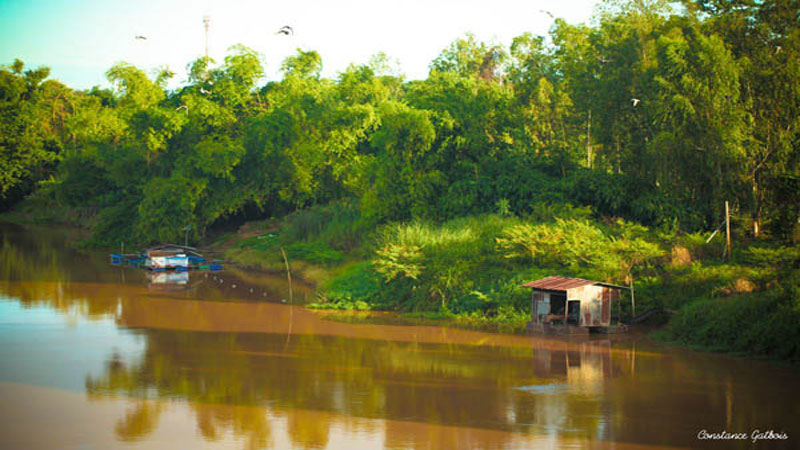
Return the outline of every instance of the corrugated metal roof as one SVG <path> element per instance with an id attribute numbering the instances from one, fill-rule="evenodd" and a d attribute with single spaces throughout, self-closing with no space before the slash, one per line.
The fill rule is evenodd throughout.
<path id="1" fill-rule="evenodd" d="M 155 246 L 147 248 L 146 250 L 160 250 L 166 248 L 175 248 L 187 250 L 192 251 L 197 251 L 197 248 L 193 247 L 185 246 L 174 244 L 160 244 Z"/>
<path id="2" fill-rule="evenodd" d="M 595 285 L 600 285 L 614 288 L 625 289 L 625 287 L 602 282 L 583 279 L 559 276 L 551 276 L 546 278 L 529 282 L 522 285 L 522 286 L 536 289 L 556 291 L 564 291 L 584 286 Z"/>
<path id="3" fill-rule="evenodd" d="M 184 246 L 173 244 L 161 244 L 156 246 L 148 248 L 145 250 L 148 255 L 153 252 L 157 252 L 162 251 L 166 252 L 175 251 L 182 251 L 185 253 L 190 253 L 198 256 L 202 256 L 195 247 Z"/>

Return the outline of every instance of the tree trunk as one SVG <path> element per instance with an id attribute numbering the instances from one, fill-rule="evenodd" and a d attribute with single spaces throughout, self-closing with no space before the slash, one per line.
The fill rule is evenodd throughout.
<path id="1" fill-rule="evenodd" d="M 759 198 L 760 194 L 757 181 L 755 175 L 752 182 L 753 204 L 752 218 L 753 226 L 753 234 L 755 238 L 758 238 L 760 234 L 760 218 L 761 214 L 760 207 L 761 203 Z"/>

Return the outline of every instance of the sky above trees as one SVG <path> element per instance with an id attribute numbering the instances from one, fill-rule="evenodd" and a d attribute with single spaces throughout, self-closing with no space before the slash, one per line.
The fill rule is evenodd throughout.
<path id="1" fill-rule="evenodd" d="M 78 89 L 108 84 L 104 74 L 115 62 L 126 61 L 151 72 L 165 65 L 178 74 L 169 84 L 174 87 L 187 81 L 186 65 L 204 53 L 203 15 L 210 16 L 209 55 L 220 64 L 230 46 L 241 43 L 263 54 L 267 79 L 279 79 L 280 63 L 298 48 L 318 51 L 323 61 L 323 76 L 332 77 L 345 70 L 350 63 L 365 63 L 374 53 L 383 52 L 397 63 L 395 69 L 411 80 L 427 77 L 429 63 L 457 37 L 471 31 L 478 39 L 508 46 L 513 38 L 526 32 L 545 36 L 554 21 L 550 14 L 572 23 L 589 21 L 596 0 L 567 0 L 559 2 L 499 0 L 491 1 L 379 1 L 357 0 L 336 2 L 308 0 L 284 1 L 218 0 L 131 1 L 0 0 L 0 64 L 9 65 L 18 57 L 29 67 L 46 65 L 52 69 L 50 76 Z M 294 36 L 276 35 L 276 31 L 286 24 L 295 29 Z M 135 39 L 136 35 L 146 36 L 147 40 Z"/>

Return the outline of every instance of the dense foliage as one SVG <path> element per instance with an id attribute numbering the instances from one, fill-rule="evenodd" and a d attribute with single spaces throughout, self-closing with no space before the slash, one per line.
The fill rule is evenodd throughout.
<path id="1" fill-rule="evenodd" d="M 789 238 L 800 216 L 800 163 L 797 146 L 800 129 L 800 34 L 795 0 L 774 0 L 765 2 L 691 1 L 678 8 L 659 1 L 606 3 L 592 25 L 571 25 L 556 19 L 548 38 L 524 33 L 507 48 L 477 41 L 470 35 L 457 40 L 432 62 L 428 79 L 407 82 L 388 69 L 387 58 L 380 54 L 364 65 L 353 65 L 333 80 L 320 78 L 322 60 L 315 51 L 300 51 L 282 63 L 284 79 L 261 86 L 262 57 L 242 45 L 233 46 L 221 65 L 202 58 L 189 65 L 189 83 L 174 92 L 164 88 L 172 73 L 163 69 L 153 80 L 138 68 L 122 62 L 106 72 L 114 90 L 75 91 L 47 78 L 49 69 L 25 70 L 20 60 L 0 71 L 2 197 L 6 208 L 39 186 L 37 195 L 61 207 L 96 210 L 95 237 L 99 244 L 114 244 L 121 240 L 145 242 L 179 239 L 188 224 L 192 241 L 200 239 L 212 225 L 231 216 L 279 216 L 293 210 L 345 198 L 357 199 L 365 219 L 377 223 L 413 219 L 441 220 L 494 211 L 501 204 L 509 213 L 524 214 L 543 201 L 562 200 L 593 206 L 597 212 L 650 225 L 676 225 L 686 230 L 712 229 L 719 224 L 725 199 L 730 201 L 742 223 L 755 235 L 767 230 L 777 238 Z"/>

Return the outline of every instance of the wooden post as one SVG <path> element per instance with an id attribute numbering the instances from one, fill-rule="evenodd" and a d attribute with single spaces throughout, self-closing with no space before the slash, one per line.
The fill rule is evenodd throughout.
<path id="1" fill-rule="evenodd" d="M 284 352 L 288 347 L 292 331 L 293 317 L 293 294 L 291 277 L 290 268 L 288 263 L 288 259 L 286 253 L 281 246 L 280 251 L 284 260 L 287 273 L 287 277 L 289 286 L 289 321 L 286 340 L 284 346 Z"/>
<path id="2" fill-rule="evenodd" d="M 283 248 L 280 248 L 280 250 L 284 260 L 287 273 L 287 278 L 289 286 L 289 301 L 290 307 L 293 303 L 293 295 L 291 275 L 287 257 L 286 253 Z"/>
<path id="3" fill-rule="evenodd" d="M 731 242 L 730 223 L 730 219 L 729 202 L 725 200 L 725 206 L 726 228 L 727 243 L 726 248 L 726 258 L 729 262 L 731 258 Z"/>

